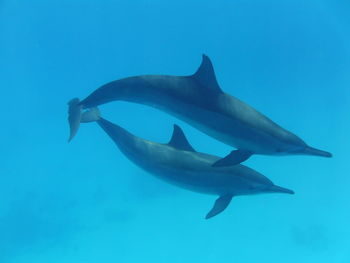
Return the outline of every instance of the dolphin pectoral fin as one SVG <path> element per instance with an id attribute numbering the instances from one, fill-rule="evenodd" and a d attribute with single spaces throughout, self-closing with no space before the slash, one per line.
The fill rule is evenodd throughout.
<path id="1" fill-rule="evenodd" d="M 225 195 L 221 196 L 216 200 L 214 205 L 213 207 L 206 216 L 205 219 L 208 219 L 213 217 L 224 211 L 227 208 L 231 201 L 233 197 L 233 195 Z"/>
<path id="2" fill-rule="evenodd" d="M 241 163 L 248 159 L 253 153 L 249 151 L 243 150 L 235 150 L 230 153 L 230 154 L 223 158 L 215 162 L 212 166 L 215 167 L 220 167 L 236 165 Z"/>
<path id="3" fill-rule="evenodd" d="M 76 134 L 79 128 L 81 120 L 82 110 L 82 106 L 79 105 L 80 100 L 78 98 L 74 98 L 68 102 L 69 107 L 68 112 L 68 120 L 70 128 L 70 135 L 68 141 L 69 142 L 71 141 Z"/>

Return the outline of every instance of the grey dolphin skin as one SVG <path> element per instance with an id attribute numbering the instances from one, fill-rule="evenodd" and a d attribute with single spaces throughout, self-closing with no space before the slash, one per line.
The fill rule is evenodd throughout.
<path id="1" fill-rule="evenodd" d="M 213 67 L 209 58 L 203 54 L 202 62 L 195 74 L 187 76 L 148 75 L 131 77 L 118 80 L 103 85 L 79 103 L 82 109 L 90 108 L 116 100 L 120 100 L 148 105 L 168 113 L 188 123 L 199 130 L 216 139 L 237 149 L 233 151 L 224 158 L 216 161 L 212 166 L 226 166 L 238 164 L 246 160 L 253 154 L 276 155 L 313 155 L 327 157 L 332 157 L 331 153 L 316 149 L 309 146 L 297 136 L 281 127 L 268 118 L 240 100 L 222 91 L 217 82 Z M 72 117 L 72 125 L 77 130 L 79 117 Z M 79 110 L 75 113 L 79 115 Z"/>
<path id="2" fill-rule="evenodd" d="M 196 152 L 187 140 L 183 132 L 179 126 L 175 125 L 171 140 L 166 144 L 157 143 L 136 137 L 121 127 L 106 120 L 100 117 L 97 109 L 92 109 L 81 116 L 81 121 L 86 122 L 97 121 L 98 125 L 102 128 L 115 143 L 124 155 L 134 163 L 146 171 L 167 182 L 180 187 L 197 192 L 206 194 L 210 194 L 219 196 L 210 212 L 206 215 L 206 219 L 210 218 L 224 211 L 231 201 L 232 197 L 240 195 L 248 195 L 264 193 L 283 193 L 294 194 L 294 191 L 274 185 L 270 180 L 261 174 L 243 165 L 238 165 L 226 167 L 213 167 L 211 164 L 221 158 L 203 153 Z"/>

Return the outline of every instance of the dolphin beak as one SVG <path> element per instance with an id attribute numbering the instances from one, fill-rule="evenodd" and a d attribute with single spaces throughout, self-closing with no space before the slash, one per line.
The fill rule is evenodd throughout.
<path id="1" fill-rule="evenodd" d="M 295 149 L 288 152 L 289 154 L 304 155 L 318 156 L 325 157 L 329 158 L 332 157 L 332 154 L 328 152 L 314 148 L 309 146 L 305 146 L 305 147 Z"/>
<path id="2" fill-rule="evenodd" d="M 281 193 L 294 194 L 294 191 L 286 188 L 281 187 L 276 185 L 274 185 L 270 186 L 268 189 L 267 187 L 267 191 L 275 193 Z"/>
<path id="3" fill-rule="evenodd" d="M 328 152 L 321 150 L 311 147 L 307 146 L 303 151 L 302 153 L 304 154 L 317 156 L 328 157 L 328 158 L 332 157 L 332 154 Z"/>

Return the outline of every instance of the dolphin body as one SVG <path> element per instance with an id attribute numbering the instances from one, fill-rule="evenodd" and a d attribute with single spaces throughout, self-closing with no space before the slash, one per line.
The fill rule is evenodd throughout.
<path id="1" fill-rule="evenodd" d="M 274 185 L 268 178 L 248 167 L 243 165 L 239 165 L 224 167 L 213 167 L 212 164 L 221 158 L 204 153 L 196 152 L 187 140 L 182 130 L 179 126 L 175 125 L 171 139 L 168 144 L 163 144 L 150 141 L 134 136 L 123 128 L 100 117 L 97 109 L 93 109 L 83 114 L 81 121 L 86 122 L 97 121 L 98 125 L 102 128 L 115 143 L 127 158 L 144 170 L 169 183 L 186 189 L 201 193 L 215 195 L 219 196 L 210 212 L 206 215 L 206 219 L 210 218 L 224 211 L 229 204 L 233 196 L 258 194 L 263 193 L 282 193 L 295 194 L 292 190 Z"/>
<path id="2" fill-rule="evenodd" d="M 201 65 L 193 75 L 187 76 L 147 75 L 124 78 L 103 85 L 79 103 L 81 109 L 90 108 L 116 100 L 121 100 L 148 105 L 166 112 L 188 123 L 199 130 L 224 143 L 237 148 L 224 158 L 216 161 L 212 166 L 226 166 L 238 164 L 246 160 L 253 154 L 276 155 L 314 155 L 326 157 L 332 157 L 331 153 L 323 151 L 310 147 L 301 139 L 292 133 L 284 129 L 262 114 L 238 99 L 222 91 L 217 82 L 212 63 L 207 56 L 203 55 Z M 72 118 L 71 127 L 75 127 L 70 139 L 73 137 L 79 125 L 79 110 L 76 110 L 76 116 Z"/>

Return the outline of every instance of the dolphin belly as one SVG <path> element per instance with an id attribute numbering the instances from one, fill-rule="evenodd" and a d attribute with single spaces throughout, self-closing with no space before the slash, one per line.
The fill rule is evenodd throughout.
<path id="1" fill-rule="evenodd" d="M 207 194 L 217 195 L 224 191 L 224 192 L 228 191 L 227 187 L 216 180 L 214 186 L 208 179 L 206 181 L 207 175 L 203 173 L 200 174 L 185 168 L 187 166 L 184 162 L 181 164 L 180 156 L 175 156 L 169 155 L 169 152 L 148 143 L 139 141 L 136 148 L 125 145 L 123 146 L 119 145 L 120 149 L 127 158 L 139 167 L 149 173 L 161 180 L 173 185 L 192 191 Z M 188 160 L 186 157 L 186 152 L 181 157 L 182 160 Z M 188 158 L 192 159 L 188 153 Z M 209 163 L 207 167 L 210 167 Z M 211 176 L 215 176 L 212 173 Z M 196 165 L 192 163 L 193 166 Z"/>
<path id="2" fill-rule="evenodd" d="M 269 186 L 273 183 L 264 176 L 253 170 L 243 165 L 239 165 L 228 167 L 215 168 L 211 165 L 220 159 L 219 157 L 207 154 L 196 152 L 188 144 L 184 136 L 179 131 L 174 133 L 175 138 L 168 144 L 162 144 L 142 139 L 131 134 L 122 128 L 101 118 L 97 122 L 101 127 L 114 141 L 125 156 L 138 166 L 144 170 L 167 182 L 192 191 L 208 194 L 223 195 L 229 194 L 234 195 L 241 195 L 254 193 L 253 189 L 261 189 L 261 187 Z M 182 141 L 176 141 L 181 139 Z"/>
<path id="3" fill-rule="evenodd" d="M 257 180 L 258 175 L 254 174 L 250 177 L 247 175 L 253 171 L 250 171 L 246 174 L 249 168 L 239 165 L 235 167 L 227 168 L 212 168 L 212 163 L 220 159 L 219 157 L 186 151 L 179 151 L 168 146 L 143 140 L 135 137 L 133 140 L 125 140 L 118 145 L 123 154 L 135 164 L 147 172 L 164 181 L 173 185 L 192 191 L 205 194 L 218 195 L 230 194 L 239 195 L 252 194 L 252 189 L 254 185 L 271 185 L 270 181 L 265 178 L 261 181 Z"/>
<path id="4" fill-rule="evenodd" d="M 142 158 L 132 158 L 128 157 L 139 167 L 163 181 L 187 190 L 199 193 L 213 195 L 220 195 L 227 194 L 238 195 L 251 194 L 251 184 L 243 178 L 230 176 L 223 174 L 201 170 L 193 170 L 183 167 L 178 169 L 174 167 L 172 161 L 167 165 L 163 165 L 156 162 L 146 162 L 142 161 Z M 207 165 L 208 171 L 211 165 Z"/>
<path id="5" fill-rule="evenodd" d="M 250 151 L 259 154 L 276 154 L 276 151 L 281 143 L 278 139 L 269 134 L 265 133 L 247 125 L 238 120 L 221 114 L 216 112 L 201 108 L 196 105 L 190 104 L 167 96 L 157 97 L 158 102 L 145 102 L 143 103 L 163 111 L 189 124 L 200 131 L 224 143 L 239 149 L 249 150 Z"/>

